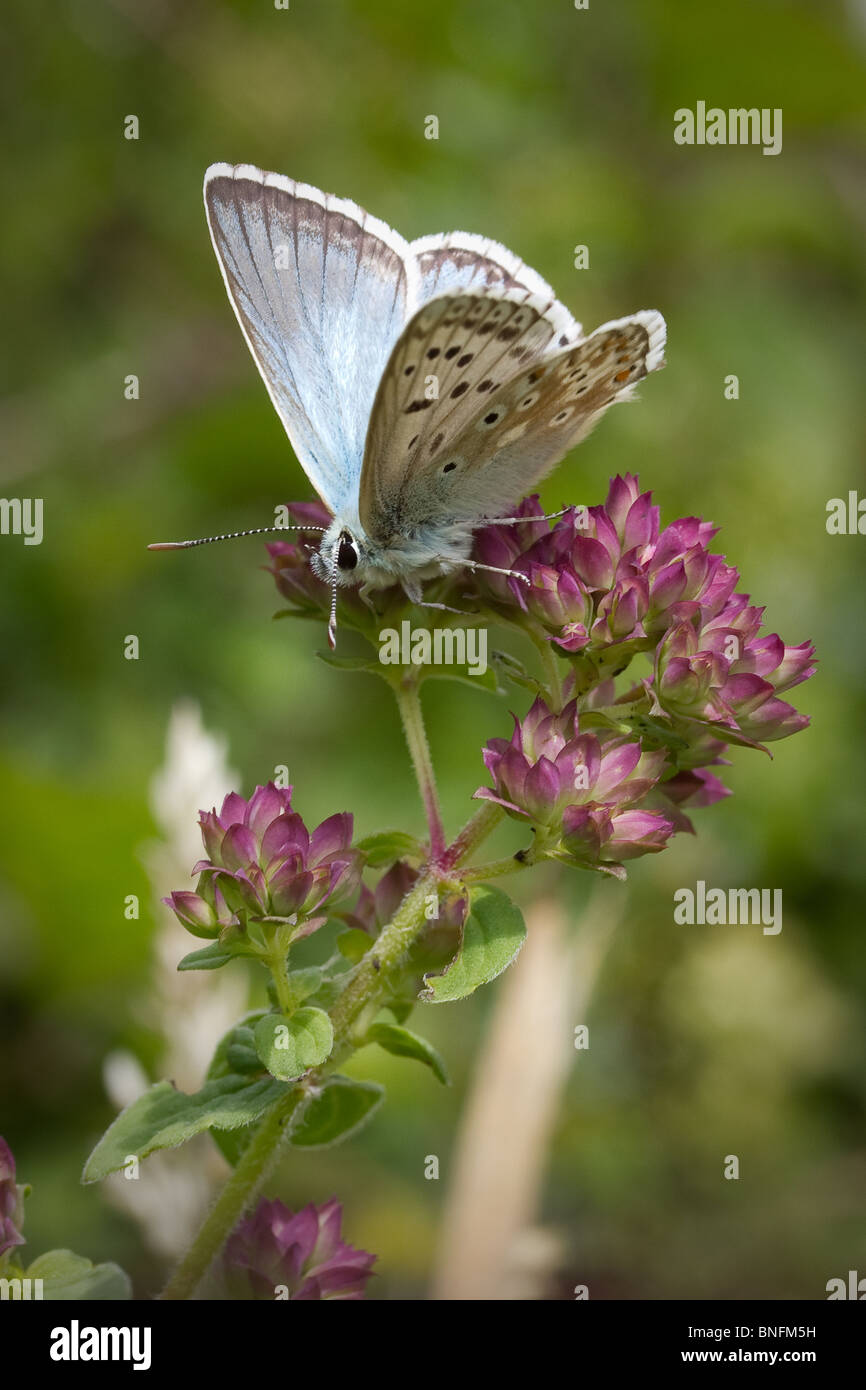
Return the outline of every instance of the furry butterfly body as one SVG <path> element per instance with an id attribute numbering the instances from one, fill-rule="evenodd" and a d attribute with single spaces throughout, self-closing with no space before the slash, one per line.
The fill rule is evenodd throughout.
<path id="1" fill-rule="evenodd" d="M 470 562 L 473 528 L 504 515 L 585 436 L 609 405 L 627 398 L 638 380 L 662 365 L 666 325 L 655 310 L 608 323 L 587 336 L 542 278 L 498 243 L 460 232 L 410 242 L 353 203 L 249 165 L 214 164 L 205 176 L 204 195 L 209 227 L 228 293 L 248 345 L 304 471 L 334 518 L 311 561 L 318 576 L 334 584 L 361 584 L 365 590 L 400 582 L 412 598 L 420 598 L 420 581 Z"/>

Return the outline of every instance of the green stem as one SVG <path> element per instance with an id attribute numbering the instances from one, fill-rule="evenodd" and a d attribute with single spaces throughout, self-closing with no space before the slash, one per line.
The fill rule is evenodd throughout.
<path id="1" fill-rule="evenodd" d="M 562 708 L 563 698 L 561 675 L 557 660 L 550 643 L 540 639 L 535 643 L 540 653 L 549 685 L 551 698 L 557 712 Z"/>
<path id="2" fill-rule="evenodd" d="M 503 808 L 494 802 L 482 800 L 479 810 L 473 815 L 460 832 L 446 853 L 445 862 L 450 867 L 454 867 L 462 863 L 489 835 L 505 814 Z"/>
<path id="3" fill-rule="evenodd" d="M 426 919 L 425 910 L 428 896 L 437 894 L 437 877 L 432 871 L 423 875 L 404 899 L 391 922 L 382 931 L 374 944 L 359 963 L 350 981 L 337 1000 L 330 1013 L 335 1035 L 335 1045 L 328 1064 L 343 1057 L 352 1047 L 352 1031 L 360 1016 L 386 993 L 390 976 L 406 954 Z"/>
<path id="4" fill-rule="evenodd" d="M 288 957 L 288 946 L 284 939 L 282 928 L 278 927 L 269 941 L 270 949 L 261 957 L 271 972 L 280 1009 L 284 1015 L 289 1016 L 294 1011 L 295 1003 L 289 976 Z"/>
<path id="5" fill-rule="evenodd" d="M 195 1239 L 160 1295 L 162 1300 L 184 1300 L 191 1296 L 230 1233 L 256 1195 L 260 1186 L 277 1157 L 286 1126 L 303 1093 L 301 1087 L 293 1087 L 266 1112 L 236 1167 L 204 1222 Z"/>
<path id="6" fill-rule="evenodd" d="M 531 865 L 535 861 L 529 856 L 531 852 L 527 851 L 524 857 L 510 856 L 478 865 L 473 865 L 462 872 L 460 876 L 463 882 L 469 884 L 517 872 Z"/>
<path id="7" fill-rule="evenodd" d="M 430 838 L 430 859 L 434 864 L 440 861 L 445 849 L 445 840 L 431 755 L 424 724 L 417 679 L 413 676 L 407 675 L 393 686 L 412 762 L 426 814 Z"/>

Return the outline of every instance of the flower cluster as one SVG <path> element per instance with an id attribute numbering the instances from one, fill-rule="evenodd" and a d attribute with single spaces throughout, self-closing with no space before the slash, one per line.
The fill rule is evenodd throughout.
<path id="1" fill-rule="evenodd" d="M 0 1259 L 10 1250 L 25 1243 L 25 1239 L 19 1229 L 22 1223 L 22 1189 L 16 1184 L 16 1167 L 14 1157 L 6 1141 L 0 1135 Z"/>
<path id="2" fill-rule="evenodd" d="M 513 577 L 483 575 L 482 590 L 500 612 L 507 603 L 538 624 L 545 637 L 573 658 L 579 688 L 586 690 L 606 676 L 623 670 L 637 651 L 655 652 L 653 675 L 645 684 L 645 709 L 698 723 L 723 741 L 752 743 L 781 738 L 806 726 L 809 721 L 777 696 L 814 673 L 812 644 L 787 647 L 777 635 L 759 635 L 763 610 L 750 605 L 747 595 L 735 592 L 739 573 L 707 548 L 716 531 L 711 524 L 690 516 L 660 529 L 659 509 L 631 475 L 612 479 L 605 505 L 570 510 L 550 529 L 542 519 L 537 497 L 525 500 L 518 514 L 527 517 L 519 526 L 488 526 L 476 537 L 479 560 L 526 575 L 529 585 Z"/>
<path id="3" fill-rule="evenodd" d="M 526 499 L 517 515 L 528 519 L 517 525 L 491 525 L 477 535 L 477 554 L 481 562 L 524 573 L 530 583 L 486 573 L 482 584 L 499 610 L 508 601 L 540 624 L 550 642 L 567 652 L 591 657 L 596 675 L 624 669 L 634 652 L 658 650 L 652 689 L 662 709 L 719 724 L 747 738 L 782 738 L 806 726 L 807 719 L 776 697 L 813 674 L 813 645 L 785 646 L 777 635 L 759 636 L 763 610 L 749 605 L 748 595 L 735 593 L 740 574 L 707 548 L 717 529 L 696 517 L 684 517 L 660 531 L 659 509 L 630 473 L 612 480 L 605 505 L 571 510 L 551 528 L 542 520 L 537 498 Z"/>
<path id="4" fill-rule="evenodd" d="M 322 822 L 311 834 L 291 805 L 292 788 L 279 788 L 272 783 L 258 787 L 248 800 L 233 792 L 225 798 L 220 811 L 203 812 L 199 820 L 207 856 L 192 871 L 200 875 L 197 891 L 174 892 L 165 900 L 189 932 L 201 937 L 216 937 L 228 926 L 245 926 L 248 921 L 297 921 L 294 940 L 308 935 L 326 920 L 325 910 L 355 893 L 360 880 L 360 857 L 351 847 L 353 816 L 342 812 Z"/>
<path id="5" fill-rule="evenodd" d="M 311 1204 L 294 1214 L 280 1201 L 262 1199 L 251 1217 L 242 1221 L 228 1240 L 223 1255 L 223 1271 L 233 1298 L 272 1300 L 278 1295 L 291 1300 L 360 1300 L 377 1257 L 352 1247 L 341 1239 L 342 1207 L 334 1198 L 320 1205 Z"/>
<path id="6" fill-rule="evenodd" d="M 496 789 L 480 788 L 474 796 L 500 804 L 512 817 L 531 822 L 539 833 L 539 851 L 617 875 L 620 861 L 662 849 L 677 827 L 673 818 L 659 810 L 640 809 L 636 806 L 658 783 L 667 762 L 665 750 L 644 751 L 640 742 L 619 736 L 580 732 L 577 701 L 572 699 L 560 713 L 554 713 L 539 696 L 523 721 L 516 720 L 512 740 L 492 739 L 483 750 L 483 757 Z"/>
<path id="7" fill-rule="evenodd" d="M 661 530 L 658 510 L 631 475 L 613 479 L 604 506 L 570 510 L 550 528 L 535 497 L 521 503 L 519 524 L 486 526 L 476 537 L 477 556 L 483 563 L 527 577 L 478 571 L 478 593 L 484 605 L 559 649 L 572 666 L 567 685 L 573 698 L 559 713 L 539 698 L 508 740 L 492 739 L 482 754 L 495 786 L 475 792 L 534 825 L 541 852 L 579 865 L 621 874 L 620 861 L 663 848 L 675 830 L 692 829 L 682 807 L 713 804 L 729 792 L 710 770 L 730 742 L 756 747 L 804 729 L 809 721 L 779 696 L 814 673 L 812 644 L 788 646 L 775 634 L 761 635 L 762 610 L 737 591 L 738 571 L 708 549 L 716 529 L 696 517 L 684 518 Z M 650 673 L 617 696 L 614 680 L 639 653 L 645 653 Z"/>

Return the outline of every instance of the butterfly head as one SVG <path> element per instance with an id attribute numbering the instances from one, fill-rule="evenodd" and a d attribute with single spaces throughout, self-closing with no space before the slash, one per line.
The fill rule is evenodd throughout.
<path id="1" fill-rule="evenodd" d="M 366 552 L 366 548 L 361 538 L 343 522 L 335 520 L 324 534 L 318 549 L 311 556 L 311 566 L 317 577 L 329 584 L 340 586 L 353 586 L 362 581 Z"/>

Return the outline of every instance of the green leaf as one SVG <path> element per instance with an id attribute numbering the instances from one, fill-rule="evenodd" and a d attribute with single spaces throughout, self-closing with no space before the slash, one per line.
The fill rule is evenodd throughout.
<path id="1" fill-rule="evenodd" d="M 376 1083 L 357 1081 L 338 1074 L 327 1080 L 319 1091 L 314 1093 L 299 1112 L 289 1136 L 292 1147 L 319 1148 L 332 1146 L 355 1134 L 369 1121 L 384 1099 L 385 1089 Z"/>
<path id="2" fill-rule="evenodd" d="M 207 1080 L 214 1080 L 236 1073 L 236 1069 L 232 1064 L 229 1057 L 230 1050 L 236 1047 L 255 1051 L 253 1027 L 268 1011 L 264 1009 L 256 1009 L 248 1012 L 224 1034 L 217 1045 L 207 1072 Z"/>
<path id="3" fill-rule="evenodd" d="M 359 656 L 347 657 L 338 657 L 329 652 L 318 651 L 314 654 L 323 662 L 333 668 L 346 671 L 367 671 L 378 675 L 384 679 L 388 679 L 381 664 L 377 660 Z"/>
<path id="4" fill-rule="evenodd" d="M 299 1002 L 316 993 L 321 987 L 325 978 L 324 969 L 320 966 L 311 966 L 288 972 L 289 983 L 293 999 Z"/>
<path id="5" fill-rule="evenodd" d="M 526 929 L 521 912 L 505 893 L 494 887 L 482 885 L 471 889 L 469 914 L 464 927 L 462 945 L 454 961 L 443 975 L 426 978 L 422 1000 L 435 1003 L 447 1002 L 466 997 L 481 985 L 493 980 L 513 961 L 525 941 Z"/>
<path id="6" fill-rule="evenodd" d="M 366 1041 L 377 1043 L 391 1054 L 415 1059 L 430 1067 L 437 1079 L 444 1085 L 450 1084 L 443 1060 L 434 1047 L 425 1039 L 398 1025 L 386 1022 L 377 1022 L 372 1025 L 366 1035 Z"/>
<path id="7" fill-rule="evenodd" d="M 85 1300 L 118 1301 L 131 1299 L 132 1291 L 130 1279 L 118 1265 L 111 1263 L 96 1264 L 67 1250 L 59 1249 L 42 1254 L 27 1269 L 25 1278 L 44 1280 L 42 1296 L 45 1301 L 70 1301 Z"/>
<path id="8" fill-rule="evenodd" d="M 715 738 L 732 745 L 751 748 L 763 752 L 772 759 L 770 751 L 765 745 L 749 737 L 738 730 L 730 728 L 718 721 L 688 718 L 686 722 L 688 726 L 698 728 Z M 682 739 L 683 745 L 689 747 L 688 740 Z"/>
<path id="9" fill-rule="evenodd" d="M 233 958 L 233 953 L 226 950 L 226 948 L 215 941 L 212 945 L 192 952 L 183 957 L 177 967 L 177 971 L 204 970 L 213 970 L 221 968 Z"/>
<path id="10" fill-rule="evenodd" d="M 207 1080 L 213 1080 L 230 1075 L 248 1075 L 265 1071 L 255 1049 L 253 1026 L 268 1010 L 258 1009 L 249 1012 L 230 1028 L 217 1045 L 207 1073 Z M 225 1158 L 232 1166 L 236 1165 L 256 1128 L 254 1124 L 231 1130 L 210 1129 L 211 1136 Z"/>
<path id="11" fill-rule="evenodd" d="M 233 1073 L 240 1075 L 260 1074 L 262 1070 L 262 1064 L 255 1049 L 252 1032 L 251 1031 L 249 1044 L 237 1042 L 230 1043 L 226 1050 L 226 1060 Z"/>
<path id="12" fill-rule="evenodd" d="M 410 834 L 397 830 L 386 830 L 366 837 L 357 842 L 356 846 L 365 856 L 367 863 L 372 867 L 386 867 L 403 858 L 419 860 L 423 859 L 425 851 L 419 840 Z"/>
<path id="13" fill-rule="evenodd" d="M 651 741 L 669 749 L 681 751 L 689 748 L 688 740 L 674 730 L 669 724 L 645 714 L 635 714 L 624 720 L 623 724 L 626 730 L 646 741 Z"/>
<path id="14" fill-rule="evenodd" d="M 351 928 L 341 933 L 337 938 L 336 944 L 340 953 L 353 964 L 357 964 L 373 944 L 375 939 L 361 929 Z"/>
<path id="15" fill-rule="evenodd" d="M 333 1026 L 329 1017 L 323 1010 L 305 1006 L 289 1016 L 267 1013 L 255 1026 L 254 1033 L 256 1050 L 261 1061 L 272 1075 L 283 1081 L 296 1079 L 309 1069 L 325 1062 L 333 1047 L 334 1037 Z"/>
<path id="16" fill-rule="evenodd" d="M 527 689 L 535 695 L 546 695 L 546 688 L 544 683 L 534 676 L 518 658 L 508 652 L 496 650 L 491 653 L 491 660 L 498 674 L 503 676 L 517 686 Z"/>
<path id="17" fill-rule="evenodd" d="M 270 1077 L 252 1081 L 247 1077 L 231 1074 L 220 1079 L 208 1081 L 199 1092 L 189 1095 L 176 1089 L 171 1083 L 164 1081 L 153 1086 L 120 1114 L 97 1144 L 85 1165 L 83 1182 L 94 1182 L 123 1167 L 131 1154 L 142 1159 L 155 1150 L 176 1147 L 203 1130 L 213 1128 L 230 1130 L 252 1123 L 286 1091 L 283 1083 Z"/>
<path id="18" fill-rule="evenodd" d="M 467 669 L 456 666 L 437 665 L 421 666 L 419 680 L 433 679 L 457 681 L 477 690 L 483 690 L 495 694 L 505 694 L 504 689 L 498 679 L 496 666 L 490 663 L 484 671 L 474 675 Z"/>

